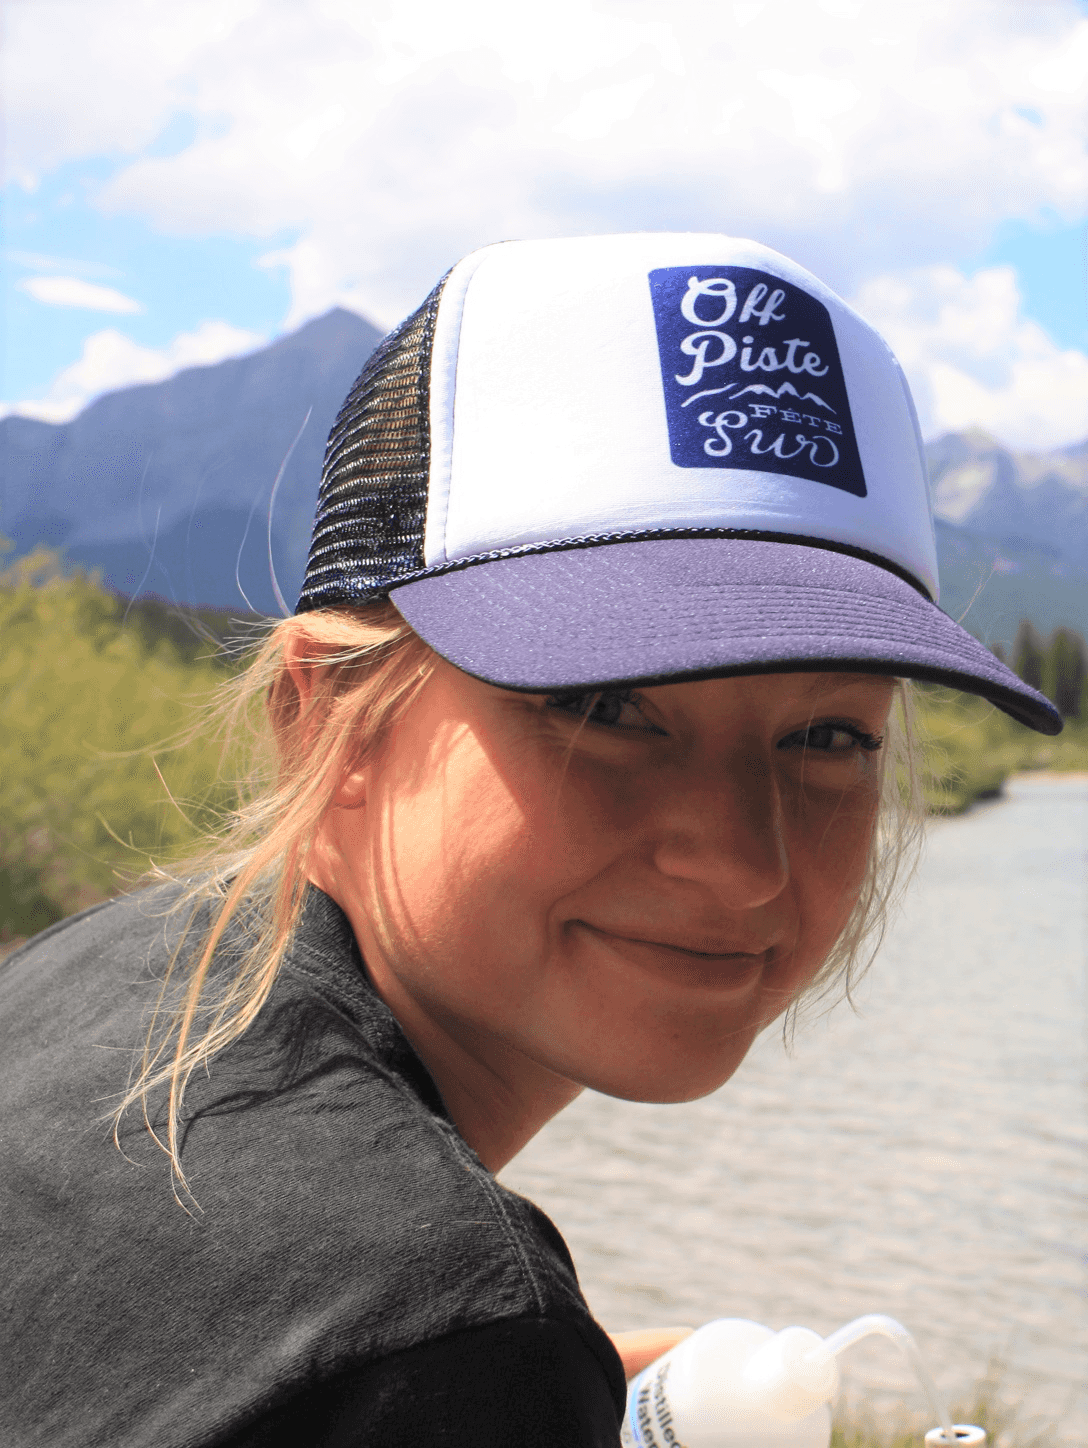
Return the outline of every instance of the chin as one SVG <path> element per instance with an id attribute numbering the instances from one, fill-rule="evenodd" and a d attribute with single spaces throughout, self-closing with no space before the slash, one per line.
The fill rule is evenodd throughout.
<path id="1" fill-rule="evenodd" d="M 601 1094 L 624 1100 L 646 1104 L 677 1104 L 700 1099 L 713 1093 L 733 1076 L 747 1053 L 747 1049 L 738 1052 L 734 1046 L 725 1060 L 721 1056 L 709 1061 L 687 1060 L 653 1061 L 644 1059 L 639 1065 L 636 1057 L 629 1057 L 610 1070 L 608 1063 L 596 1062 L 592 1071 L 581 1073 L 584 1086 Z"/>

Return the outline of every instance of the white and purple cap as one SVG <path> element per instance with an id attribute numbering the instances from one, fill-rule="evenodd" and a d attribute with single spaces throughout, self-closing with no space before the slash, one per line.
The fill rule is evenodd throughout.
<path id="1" fill-rule="evenodd" d="M 347 398 L 330 437 L 299 611 L 390 599 L 427 644 L 467 673 L 506 688 L 544 692 L 760 672 L 856 671 L 932 680 L 981 695 L 1033 729 L 1052 735 L 1062 728 L 1058 711 L 940 609 L 932 512 L 920 435 L 906 381 L 880 335 L 819 281 L 784 257 L 754 242 L 701 233 L 646 233 L 494 244 L 455 265 L 420 309 L 379 345 Z"/>

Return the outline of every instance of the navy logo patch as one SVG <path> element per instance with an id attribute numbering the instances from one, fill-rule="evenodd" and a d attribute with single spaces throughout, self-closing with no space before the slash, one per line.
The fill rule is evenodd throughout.
<path id="1" fill-rule="evenodd" d="M 762 271 L 738 266 L 656 268 L 649 276 L 658 337 L 672 460 L 679 467 L 727 467 L 787 474 L 830 485 L 864 498 L 867 493 L 835 337 L 827 308 L 801 289 Z"/>

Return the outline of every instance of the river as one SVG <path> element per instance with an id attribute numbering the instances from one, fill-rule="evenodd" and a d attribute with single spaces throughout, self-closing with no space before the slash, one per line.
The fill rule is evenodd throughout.
<path id="1" fill-rule="evenodd" d="M 857 1016 L 845 1005 L 800 1031 L 790 1056 L 776 1031 L 762 1037 L 732 1081 L 708 1099 L 682 1106 L 638 1106 L 587 1093 L 543 1131 L 504 1172 L 502 1180 L 546 1209 L 567 1237 L 590 1305 L 608 1329 L 746 1317 L 780 1328 L 795 1322 L 826 1332 L 865 1312 L 887 1312 L 913 1330 L 947 1397 L 966 1400 L 992 1359 L 1003 1360 L 1002 1390 L 1024 1401 L 1023 1411 L 1061 1424 L 1048 1443 L 1088 1445 L 1088 1297 L 1086 960 L 1088 956 L 1088 778 L 1016 778 L 1000 800 L 931 825 L 923 863 L 860 994 Z M 924 1403 L 890 1343 L 874 1342 L 849 1353 L 849 1392 L 882 1412 L 921 1409 Z"/>

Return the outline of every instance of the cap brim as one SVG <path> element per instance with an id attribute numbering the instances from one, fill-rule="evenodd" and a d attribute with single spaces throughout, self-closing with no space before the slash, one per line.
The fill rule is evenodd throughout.
<path id="1" fill-rule="evenodd" d="M 448 661 L 476 677 L 509 689 L 539 691 L 756 673 L 825 670 L 866 672 L 934 681 L 980 695 L 1034 730 L 1053 736 L 1063 728 L 1058 710 L 904 579 L 873 562 L 825 547 L 736 538 L 663 538 L 564 548 L 489 559 L 397 586 L 389 597 L 419 635 Z"/>

